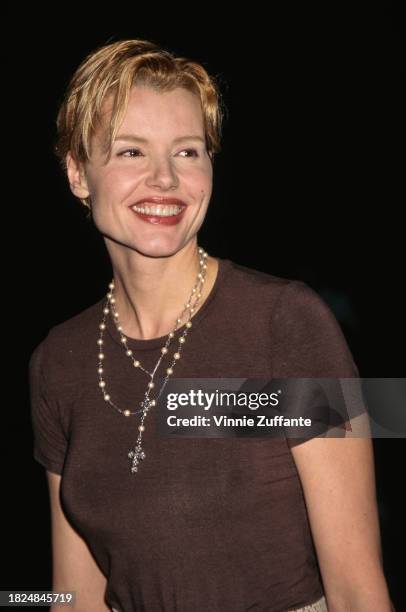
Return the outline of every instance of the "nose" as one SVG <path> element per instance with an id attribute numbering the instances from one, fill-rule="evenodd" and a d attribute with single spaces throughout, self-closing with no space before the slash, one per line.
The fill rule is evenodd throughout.
<path id="1" fill-rule="evenodd" d="M 165 156 L 152 162 L 150 171 L 146 182 L 149 187 L 158 187 L 162 189 L 169 189 L 178 187 L 178 178 L 170 161 Z"/>

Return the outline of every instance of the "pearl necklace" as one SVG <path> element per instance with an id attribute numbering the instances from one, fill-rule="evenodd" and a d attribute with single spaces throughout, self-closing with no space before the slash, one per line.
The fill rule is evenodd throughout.
<path id="1" fill-rule="evenodd" d="M 122 327 L 118 323 L 119 315 L 115 308 L 114 287 L 115 289 L 114 278 L 109 285 L 110 290 L 107 294 L 107 300 L 103 308 L 103 314 L 102 321 L 99 326 L 100 332 L 97 343 L 99 347 L 98 362 L 99 385 L 105 400 L 119 412 L 126 417 L 142 413 L 141 422 L 138 428 L 139 433 L 133 449 L 128 452 L 128 458 L 132 460 L 131 473 L 137 473 L 140 460 L 145 460 L 146 454 L 141 446 L 142 434 L 145 430 L 144 421 L 151 406 L 155 406 L 169 378 L 173 373 L 174 366 L 181 356 L 181 351 L 189 330 L 192 326 L 191 318 L 200 299 L 202 286 L 205 281 L 207 266 L 205 262 L 208 255 L 200 246 L 198 250 L 200 267 L 196 283 L 192 290 L 190 297 L 181 314 L 176 320 L 173 330 L 168 334 L 165 344 L 161 349 L 161 354 L 152 372 L 143 367 L 139 360 L 134 359 L 132 350 L 127 347 L 128 338 L 122 333 Z M 120 409 L 112 400 L 106 389 L 106 383 L 103 377 L 104 372 L 103 363 L 106 355 L 101 351 L 104 343 L 103 334 L 106 327 L 106 316 L 112 311 L 113 321 L 118 331 L 126 354 L 132 361 L 135 368 L 144 371 L 150 378 L 147 390 L 144 395 L 144 399 L 140 403 L 141 409 L 133 411 L 129 409 Z M 150 399 L 150 394 L 155 385 L 153 379 L 164 355 L 168 353 L 170 344 L 179 326 L 185 311 L 189 311 L 189 318 L 185 325 L 185 329 L 178 339 L 178 349 L 174 352 L 172 363 L 166 370 L 166 376 L 159 392 L 155 399 Z M 194 304 L 190 302 L 195 298 Z"/>

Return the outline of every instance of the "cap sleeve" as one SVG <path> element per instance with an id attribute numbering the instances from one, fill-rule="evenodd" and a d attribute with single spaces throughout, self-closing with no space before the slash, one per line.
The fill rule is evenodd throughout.
<path id="1" fill-rule="evenodd" d="M 46 338 L 36 347 L 31 355 L 29 363 L 30 405 L 31 413 L 31 421 L 33 433 L 33 458 L 48 470 L 57 474 L 62 474 L 65 456 L 68 442 L 62 426 L 57 402 L 50 391 L 49 370 L 46 357 Z"/>
<path id="2" fill-rule="evenodd" d="M 274 372 L 277 377 L 302 379 L 298 381 L 287 382 L 295 391 L 295 404 L 291 403 L 289 407 L 297 416 L 310 417 L 314 423 L 320 424 L 320 431 L 324 432 L 333 427 L 341 427 L 344 436 L 346 431 L 351 431 L 351 418 L 360 415 L 364 408 L 359 402 L 350 404 L 347 395 L 343 394 L 343 379 L 353 378 L 353 385 L 361 387 L 359 372 L 338 321 L 330 308 L 318 294 L 302 281 L 293 280 L 283 289 L 273 321 Z M 318 434 L 316 426 L 307 438 L 288 438 L 289 447 L 298 444 Z"/>
<path id="3" fill-rule="evenodd" d="M 359 372 L 339 324 L 330 308 L 318 294 L 302 281 L 292 280 L 283 290 L 273 318 L 272 327 L 272 339 L 274 367 L 277 376 L 320 378 L 339 377 L 346 378 L 359 377 Z"/>

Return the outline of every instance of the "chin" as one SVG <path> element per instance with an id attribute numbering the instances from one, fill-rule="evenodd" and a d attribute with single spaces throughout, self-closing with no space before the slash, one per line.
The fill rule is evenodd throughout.
<path id="1" fill-rule="evenodd" d="M 172 227 L 170 232 L 165 232 L 165 228 L 159 228 L 159 230 L 146 232 L 143 235 L 139 232 L 126 232 L 120 236 L 120 232 L 102 232 L 107 248 L 111 256 L 118 255 L 120 251 L 133 251 L 146 257 L 157 258 L 161 258 L 174 256 L 183 249 L 197 243 L 197 234 L 195 230 L 192 235 L 188 232 L 174 232 Z"/>
<path id="2" fill-rule="evenodd" d="M 143 256 L 156 258 L 169 257 L 174 255 L 187 245 L 186 243 L 178 239 L 177 240 L 172 237 L 166 239 L 162 237 L 158 237 L 160 238 L 138 241 L 133 244 L 132 248 Z"/>

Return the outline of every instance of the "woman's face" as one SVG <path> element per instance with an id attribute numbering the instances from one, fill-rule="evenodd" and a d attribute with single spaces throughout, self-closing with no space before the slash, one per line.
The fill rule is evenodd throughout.
<path id="1" fill-rule="evenodd" d="M 147 256 L 167 256 L 177 252 L 195 237 L 204 220 L 212 191 L 212 163 L 206 148 L 202 112 L 199 99 L 186 89 L 178 88 L 170 92 L 161 93 L 145 86 L 134 86 L 131 91 L 127 110 L 112 147 L 111 159 L 106 164 L 101 131 L 97 132 L 92 142 L 92 157 L 81 173 L 68 155 L 68 173 L 72 191 L 81 198 L 90 196 L 92 204 L 92 216 L 95 224 L 104 237 L 110 252 L 122 248 L 131 249 Z M 164 217 L 165 223 L 158 222 L 162 217 L 149 217 L 135 213 L 132 206 L 141 199 L 155 196 L 180 199 L 186 205 L 181 214 L 170 219 L 176 223 L 166 223 L 170 217 Z M 103 117 L 109 118 L 111 100 L 106 100 L 103 110 Z M 140 204 L 145 211 L 146 204 Z"/>

